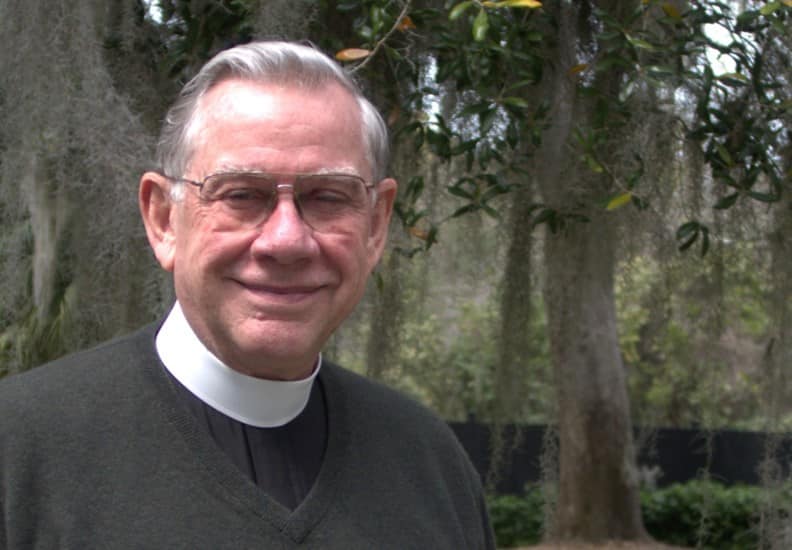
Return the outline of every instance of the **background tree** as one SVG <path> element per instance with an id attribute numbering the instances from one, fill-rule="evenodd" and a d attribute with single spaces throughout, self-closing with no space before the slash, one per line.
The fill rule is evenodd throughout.
<path id="1" fill-rule="evenodd" d="M 150 159 L 152 139 L 129 102 L 136 89 L 118 90 L 110 67 L 120 64 L 117 56 L 127 51 L 126 31 L 144 41 L 151 28 L 136 3 L 9 2 L 0 6 L 0 40 L 8 46 L 0 57 L 0 88 L 2 95 L 2 216 L 3 226 L 1 275 L 7 280 L 1 301 L 5 366 L 10 371 L 28 368 L 65 352 L 134 327 L 150 317 L 166 294 L 143 251 L 143 237 L 135 211 L 135 198 L 129 184 Z M 145 50 L 127 58 L 132 72 L 146 67 Z M 117 45 L 114 49 L 104 47 L 106 40 Z"/>
<path id="2" fill-rule="evenodd" d="M 643 538 L 627 393 L 616 320 L 614 276 L 619 246 L 619 216 L 611 212 L 630 201 L 641 210 L 648 206 L 649 192 L 636 186 L 644 179 L 662 171 L 663 165 L 647 165 L 642 151 L 634 151 L 631 136 L 642 131 L 635 105 L 646 105 L 649 97 L 680 92 L 696 99 L 696 118 L 685 120 L 688 137 L 698 141 L 714 182 L 732 188 L 727 194 L 715 191 L 718 209 L 729 209 L 743 196 L 770 203 L 779 197 L 781 173 L 775 160 L 779 97 L 766 91 L 779 89 L 763 73 L 765 35 L 786 28 L 781 3 L 773 3 L 734 19 L 727 3 L 690 7 L 680 3 L 562 3 L 545 7 L 542 16 L 517 15 L 508 8 L 538 8 L 539 2 L 467 2 L 457 3 L 449 12 L 450 20 L 468 20 L 471 35 L 445 22 L 434 12 L 423 12 L 418 26 L 435 24 L 438 82 L 452 81 L 456 90 L 468 92 L 461 117 L 478 114 L 478 135 L 466 141 L 467 120 L 452 124 L 437 116 L 426 124 L 408 124 L 426 138 L 441 158 L 468 153 L 468 167 L 486 170 L 493 159 L 506 169 L 514 169 L 526 154 L 539 161 L 527 164 L 542 202 L 524 208 L 540 210 L 534 222 L 545 222 L 549 232 L 545 241 L 545 300 L 559 396 L 560 487 L 553 531 L 559 538 Z M 499 193 L 499 174 L 488 173 L 459 178 L 448 190 L 470 201 L 459 213 L 488 209 L 486 201 Z M 680 225 L 677 235 L 682 251 L 699 242 L 703 254 L 711 248 L 711 228 L 697 219 Z M 706 56 L 713 49 L 732 59 L 737 71 L 716 77 Z M 705 29 L 715 23 L 735 37 L 728 46 L 714 42 Z M 719 244 L 711 255 L 717 288 L 722 288 L 724 266 Z M 514 316 L 509 310 L 516 303 L 507 286 L 503 322 Z M 679 116 L 674 100 L 669 111 L 654 120 L 668 122 Z M 529 116 L 524 108 L 536 104 L 537 97 L 547 104 Z M 722 216 L 715 215 L 713 230 L 723 235 Z M 537 129 L 537 113 L 548 122 Z M 511 354 L 505 344 L 503 359 Z"/>

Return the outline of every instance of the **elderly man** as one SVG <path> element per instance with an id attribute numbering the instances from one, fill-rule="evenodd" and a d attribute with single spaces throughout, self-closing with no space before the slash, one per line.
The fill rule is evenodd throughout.
<path id="1" fill-rule="evenodd" d="M 320 349 L 361 298 L 369 274 L 383 252 L 397 183 L 385 176 L 388 137 L 381 117 L 337 64 L 309 47 L 265 41 L 234 48 L 214 57 L 187 86 L 167 115 L 158 148 L 158 170 L 142 175 L 138 199 L 148 239 L 161 266 L 173 274 L 177 302 L 162 323 L 9 379 L 0 386 L 0 547 L 5 548 L 385 548 L 493 548 L 479 479 L 447 426 L 420 406 L 385 388 L 322 360 Z"/>

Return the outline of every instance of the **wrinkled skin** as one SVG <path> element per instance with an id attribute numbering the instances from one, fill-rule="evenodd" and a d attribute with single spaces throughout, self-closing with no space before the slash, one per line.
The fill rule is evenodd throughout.
<path id="1" fill-rule="evenodd" d="M 377 183 L 377 199 L 371 203 L 369 212 L 351 223 L 323 233 L 314 230 L 302 221 L 290 194 L 281 194 L 273 214 L 257 228 L 232 231 L 211 215 L 209 204 L 201 202 L 195 189 L 188 185 L 182 199 L 174 203 L 170 197 L 170 180 L 150 171 L 140 179 L 140 205 L 149 240 L 161 267 L 173 273 L 176 295 L 190 325 L 207 348 L 233 369 L 260 378 L 291 380 L 309 376 L 322 345 L 362 298 L 368 276 L 382 254 L 397 184 L 390 178 Z M 373 174 L 366 157 L 357 102 L 348 92 L 334 84 L 317 91 L 230 79 L 217 84 L 201 100 L 193 135 L 194 151 L 185 177 L 198 180 L 222 170 L 258 170 L 277 173 L 310 173 L 330 170 L 357 174 L 369 182 Z"/>

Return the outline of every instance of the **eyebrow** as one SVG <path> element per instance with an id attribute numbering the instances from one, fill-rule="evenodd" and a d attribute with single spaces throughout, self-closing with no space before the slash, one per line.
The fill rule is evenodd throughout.
<path id="1" fill-rule="evenodd" d="M 269 173 L 289 175 L 290 174 L 316 174 L 318 175 L 333 174 L 354 176 L 364 180 L 366 179 L 354 168 L 348 166 L 340 167 L 324 167 L 315 171 L 307 172 L 287 172 L 273 171 L 266 169 L 262 169 L 255 167 L 232 164 L 221 164 L 213 171 L 209 175 L 213 174 L 224 173 Z"/>
<path id="2" fill-rule="evenodd" d="M 358 171 L 353 168 L 344 167 L 342 168 L 324 168 L 320 169 L 314 173 L 321 175 L 328 174 L 340 174 L 354 176 L 364 179 Z"/>

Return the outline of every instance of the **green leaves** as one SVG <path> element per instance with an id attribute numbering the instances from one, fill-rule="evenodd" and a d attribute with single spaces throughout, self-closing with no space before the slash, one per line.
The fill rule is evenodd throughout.
<path id="1" fill-rule="evenodd" d="M 586 153 L 583 157 L 589 169 L 593 172 L 599 174 L 604 173 L 605 169 L 599 161 L 590 153 Z"/>
<path id="2" fill-rule="evenodd" d="M 646 40 L 637 37 L 630 34 L 625 34 L 625 37 L 630 44 L 637 48 L 652 51 L 653 51 L 657 48 L 654 45 Z"/>
<path id="3" fill-rule="evenodd" d="M 735 163 L 731 155 L 728 150 L 724 145 L 720 143 L 716 143 L 716 148 L 719 156 L 724 163 L 729 167 L 733 167 Z"/>
<path id="4" fill-rule="evenodd" d="M 537 227 L 538 225 L 545 224 L 552 234 L 557 234 L 563 231 L 572 223 L 589 223 L 590 219 L 586 216 L 582 214 L 573 212 L 565 212 L 539 204 L 534 204 L 531 210 L 538 210 L 531 223 L 531 227 Z"/>
<path id="5" fill-rule="evenodd" d="M 523 109 L 526 109 L 530 107 L 530 103 L 526 100 L 522 98 L 518 97 L 504 97 L 499 100 L 500 103 L 504 105 L 511 106 Z"/>
<path id="6" fill-rule="evenodd" d="M 438 227 L 433 223 L 427 220 L 427 211 L 419 206 L 421 198 L 425 185 L 423 176 L 413 176 L 403 188 L 394 206 L 394 212 L 408 234 L 422 241 L 422 245 L 416 248 L 406 249 L 396 249 L 405 256 L 410 257 L 422 250 L 428 250 L 437 240 Z"/>
<path id="7" fill-rule="evenodd" d="M 682 252 L 687 250 L 701 237 L 701 249 L 700 256 L 705 256 L 709 249 L 710 244 L 709 233 L 709 228 L 697 221 L 690 221 L 680 226 L 676 233 L 676 238 L 679 243 L 678 250 Z"/>
<path id="8" fill-rule="evenodd" d="M 735 192 L 720 198 L 714 206 L 714 208 L 722 210 L 730 208 L 736 203 L 740 195 L 740 192 Z"/>
<path id="9" fill-rule="evenodd" d="M 740 73 L 733 72 L 731 73 L 727 73 L 717 76 L 718 80 L 732 86 L 744 86 L 750 84 L 750 81 L 747 77 Z"/>
<path id="10" fill-rule="evenodd" d="M 481 173 L 473 177 L 467 176 L 460 178 L 452 185 L 446 188 L 451 195 L 464 199 L 468 202 L 454 211 L 447 219 L 455 218 L 472 212 L 481 211 L 494 218 L 499 218 L 498 210 L 489 204 L 495 198 L 511 191 L 514 186 L 502 182 L 498 176 L 490 173 Z"/>
<path id="11" fill-rule="evenodd" d="M 459 18 L 473 3 L 472 1 L 464 1 L 454 6 L 451 10 L 449 14 L 449 20 L 453 21 Z"/>
<path id="12" fill-rule="evenodd" d="M 783 7 L 785 5 L 790 6 L 789 2 L 783 2 L 778 0 L 776 1 L 772 1 L 767 3 L 761 7 L 759 11 L 762 15 L 767 16 L 772 14 Z"/>
<path id="13" fill-rule="evenodd" d="M 455 5 L 450 11 L 448 17 L 450 21 L 454 21 L 458 19 L 471 7 L 475 5 L 479 5 L 479 10 L 474 20 L 471 29 L 474 42 L 483 42 L 486 38 L 490 25 L 489 16 L 486 9 L 511 8 L 523 8 L 534 9 L 542 7 L 542 3 L 536 0 L 503 0 L 501 1 L 465 1 Z"/>
<path id="14" fill-rule="evenodd" d="M 168 67 L 167 76 L 175 80 L 188 79 L 193 76 L 195 70 L 212 56 L 221 44 L 232 42 L 245 42 L 254 34 L 249 19 L 249 7 L 243 2 L 181 2 L 158 2 L 162 13 L 162 24 L 168 31 L 170 38 L 163 46 L 166 53 L 163 65 Z"/>
<path id="15" fill-rule="evenodd" d="M 486 11 L 482 5 L 479 9 L 478 13 L 473 22 L 471 30 L 474 41 L 481 42 L 485 40 L 489 26 L 489 19 Z M 454 6 L 449 13 L 449 20 L 454 21 L 460 18 L 474 3 L 473 1 L 464 1 Z"/>
<path id="16" fill-rule="evenodd" d="M 756 520 L 756 515 L 762 508 L 762 499 L 766 497 L 758 487 L 725 486 L 711 481 L 694 480 L 681 484 L 676 484 L 660 489 L 642 491 L 641 506 L 647 529 L 651 535 L 666 543 L 683 546 L 697 546 L 705 548 L 760 548 L 761 544 L 753 526 Z M 701 526 L 705 521 L 708 528 L 702 530 Z"/>
<path id="17" fill-rule="evenodd" d="M 705 168 L 718 188 L 713 206 L 717 211 L 734 207 L 741 199 L 771 203 L 779 198 L 785 177 L 779 164 L 781 144 L 785 138 L 785 121 L 792 106 L 788 89 L 771 70 L 778 66 L 772 52 L 764 53 L 762 45 L 778 36 L 773 24 L 788 20 L 790 0 L 762 2 L 738 15 L 724 2 L 685 4 L 684 9 L 666 0 L 639 2 L 632 11 L 592 8 L 591 55 L 582 53 L 553 70 L 565 71 L 577 95 L 588 104 L 588 117 L 580 119 L 575 141 L 563 151 L 566 162 L 579 163 L 580 173 L 600 188 L 580 198 L 581 205 L 565 206 L 577 212 L 589 209 L 612 211 L 631 205 L 644 210 L 654 191 L 637 186 L 644 178 L 641 159 L 636 166 L 612 155 L 621 130 L 636 124 L 635 100 L 662 99 L 650 107 L 660 112 L 684 109 L 687 137 L 704 155 Z M 546 141 L 544 132 L 552 124 L 550 111 L 542 112 L 542 103 L 550 101 L 536 85 L 547 81 L 548 51 L 558 34 L 550 17 L 536 0 L 456 0 L 443 7 L 411 10 L 420 31 L 432 37 L 426 58 L 436 60 L 434 93 L 423 92 L 416 72 L 413 76 L 415 110 L 424 111 L 448 90 L 454 93 L 461 108 L 446 114 L 448 120 L 437 120 L 433 114 L 423 121 L 406 124 L 418 147 L 446 161 L 457 158 L 472 181 L 481 173 L 508 173 L 516 165 L 542 161 L 531 158 Z M 490 201 L 483 183 L 455 182 L 447 191 L 461 201 L 452 217 L 479 210 Z M 385 0 L 360 0 L 358 11 L 366 26 L 387 28 L 394 15 Z M 680 251 L 699 246 L 704 254 L 710 245 L 708 227 L 691 221 L 678 229 L 677 240 Z M 573 218 L 567 212 L 539 208 L 535 219 L 557 229 Z M 728 31 L 727 43 L 707 33 L 712 26 Z M 712 61 L 712 54 L 734 62 L 727 70 Z M 394 64 L 422 64 L 423 60 L 394 58 Z M 684 185 L 699 185 L 698 181 L 685 181 Z"/>
<path id="18" fill-rule="evenodd" d="M 473 39 L 477 42 L 482 42 L 486 37 L 487 32 L 489 28 L 489 18 L 484 8 L 481 8 L 473 23 L 472 30 Z"/>

